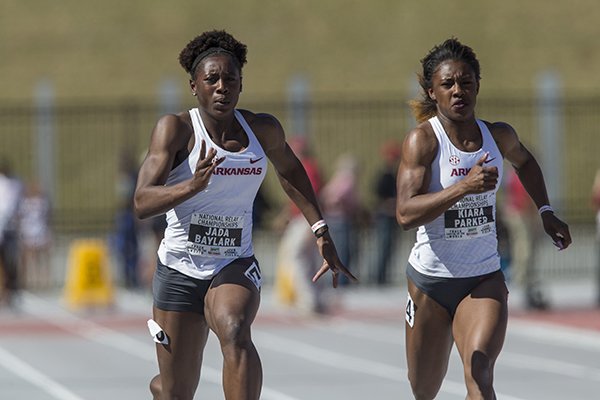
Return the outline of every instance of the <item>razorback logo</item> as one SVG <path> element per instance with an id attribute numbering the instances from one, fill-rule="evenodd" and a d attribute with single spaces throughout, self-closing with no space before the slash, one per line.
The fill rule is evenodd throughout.
<path id="1" fill-rule="evenodd" d="M 251 167 L 242 167 L 234 168 L 220 167 L 216 167 L 213 173 L 215 175 L 229 176 L 230 175 L 260 175 L 262 172 L 262 167 L 253 168 Z"/>
<path id="2" fill-rule="evenodd" d="M 464 176 L 468 175 L 468 174 L 471 169 L 472 168 L 453 168 L 451 172 L 451 177 L 456 176 Z"/>

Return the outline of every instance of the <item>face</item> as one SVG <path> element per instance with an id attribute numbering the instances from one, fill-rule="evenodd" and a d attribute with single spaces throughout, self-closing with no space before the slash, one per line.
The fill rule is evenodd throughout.
<path id="1" fill-rule="evenodd" d="M 432 87 L 428 91 L 429 96 L 437 103 L 438 112 L 451 120 L 463 121 L 473 117 L 479 86 L 475 73 L 470 65 L 463 61 L 455 60 L 446 60 L 439 65 L 432 78 Z"/>
<path id="2" fill-rule="evenodd" d="M 242 87 L 242 82 L 240 70 L 230 54 L 214 54 L 201 61 L 196 70 L 196 75 L 194 80 L 190 80 L 190 85 L 192 92 L 196 94 L 200 107 L 213 115 L 228 114 L 232 112 L 237 104 Z"/>

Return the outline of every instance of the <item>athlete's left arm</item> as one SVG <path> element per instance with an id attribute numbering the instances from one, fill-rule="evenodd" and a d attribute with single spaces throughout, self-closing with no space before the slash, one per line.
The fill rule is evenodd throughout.
<path id="1" fill-rule="evenodd" d="M 488 125 L 494 139 L 505 159 L 512 165 L 524 187 L 536 205 L 538 209 L 545 205 L 550 205 L 546 186 L 541 168 L 534 156 L 521 142 L 516 132 L 512 126 L 503 122 L 496 122 Z M 567 248 L 572 241 L 568 225 L 555 216 L 553 211 L 542 212 L 541 217 L 545 231 L 552 239 L 557 246 L 561 249 Z"/>
<path id="2" fill-rule="evenodd" d="M 279 122 L 275 117 L 267 114 L 256 114 L 252 121 L 251 126 L 261 145 L 275 169 L 278 178 L 282 187 L 287 195 L 298 207 L 311 225 L 320 220 L 322 216 L 316 197 L 309 179 L 304 168 L 285 140 L 285 136 L 284 131 Z"/>
<path id="3" fill-rule="evenodd" d="M 323 218 L 317 199 L 305 169 L 286 141 L 284 130 L 276 118 L 267 114 L 256 114 L 252 121 L 251 126 L 269 159 L 274 167 L 281 185 L 285 192 L 301 211 L 311 226 Z M 317 239 L 317 245 L 324 261 L 322 266 L 312 279 L 316 281 L 330 269 L 333 274 L 333 286 L 337 287 L 339 271 L 354 281 L 357 280 L 340 261 L 335 245 L 328 232 L 326 232 Z"/>

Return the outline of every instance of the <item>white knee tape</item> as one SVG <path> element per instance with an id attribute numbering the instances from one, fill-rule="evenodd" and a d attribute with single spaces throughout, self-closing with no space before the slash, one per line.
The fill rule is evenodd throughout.
<path id="1" fill-rule="evenodd" d="M 167 345 L 169 344 L 169 340 L 167 335 L 165 334 L 163 330 L 153 319 L 149 319 L 147 322 L 148 328 L 152 337 L 154 342 L 162 344 Z"/>

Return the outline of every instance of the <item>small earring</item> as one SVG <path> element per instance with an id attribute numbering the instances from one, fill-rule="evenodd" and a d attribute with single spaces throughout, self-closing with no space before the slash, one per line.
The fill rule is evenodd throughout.
<path id="1" fill-rule="evenodd" d="M 194 96 L 197 96 L 197 93 L 196 92 L 192 92 L 193 97 Z"/>

